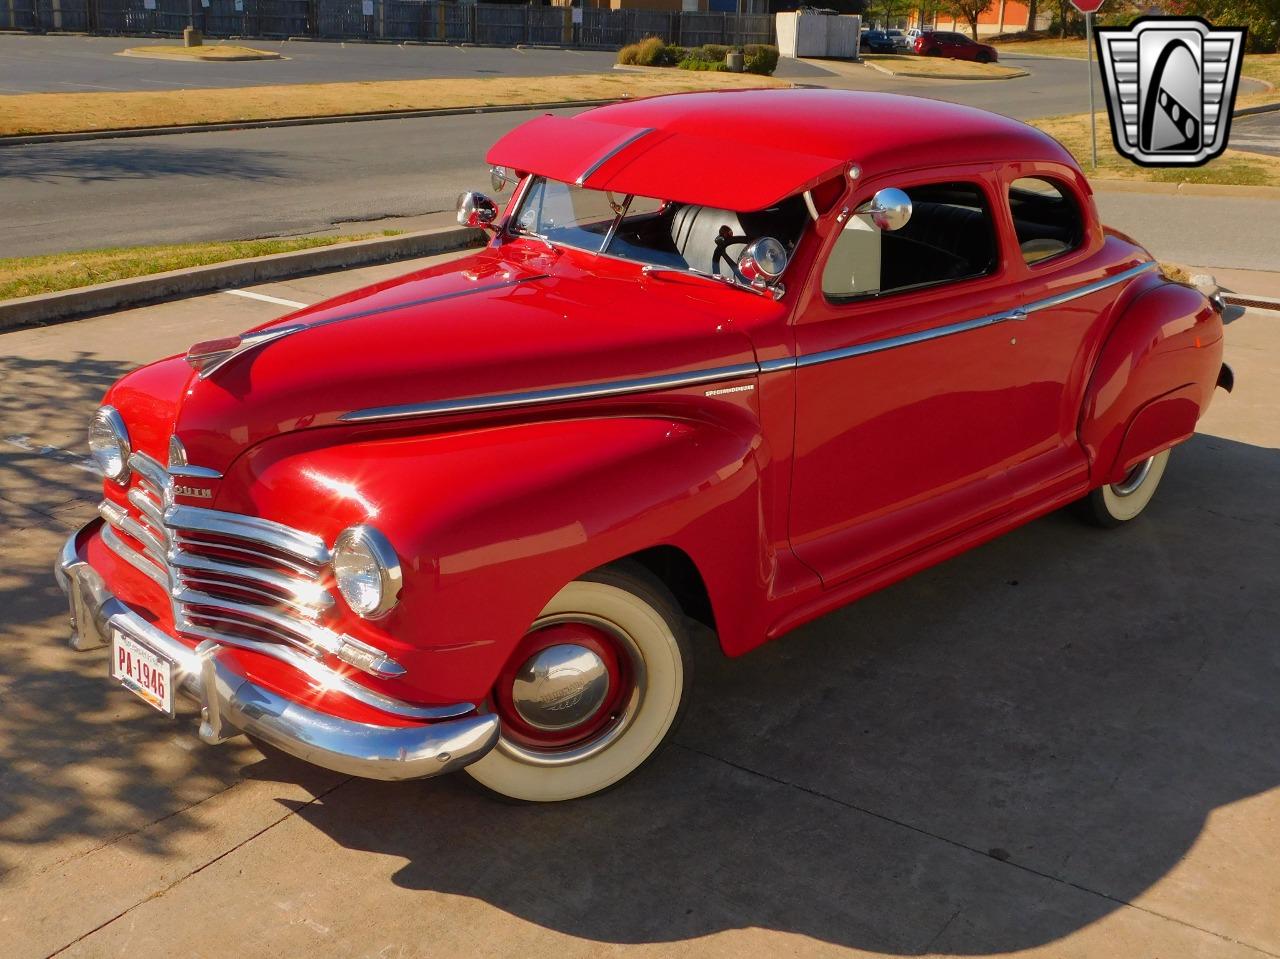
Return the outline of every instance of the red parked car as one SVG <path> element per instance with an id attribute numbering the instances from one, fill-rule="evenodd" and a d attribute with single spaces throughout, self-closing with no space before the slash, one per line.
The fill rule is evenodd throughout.
<path id="1" fill-rule="evenodd" d="M 978 43 L 960 33 L 941 31 L 923 33 L 914 40 L 914 51 L 917 55 L 942 57 L 986 63 L 998 62 L 998 51 L 992 46 Z"/>
<path id="2" fill-rule="evenodd" d="M 136 370 L 111 387 L 90 426 L 90 449 L 105 474 L 101 517 L 68 539 L 57 570 L 72 605 L 75 649 L 107 648 L 115 678 L 170 715 L 181 696 L 194 701 L 207 743 L 243 732 L 319 765 L 369 778 L 412 779 L 459 769 L 506 797 L 549 802 L 592 794 L 629 776 L 670 737 L 690 695 L 690 620 L 712 628 L 724 653 L 734 657 L 862 596 L 1069 503 L 1106 527 L 1130 522 L 1148 506 L 1176 445 L 1190 437 L 1217 384 L 1230 388 L 1219 308 L 1195 289 L 1166 279 L 1141 245 L 1099 225 L 1089 185 L 1067 150 L 1035 128 L 971 108 L 912 98 L 910 125 L 896 96 L 810 89 L 663 96 L 526 122 L 492 147 L 495 188 L 515 185 L 504 208 L 478 193 L 460 199 L 460 219 L 491 234 L 484 250 L 353 293 Z"/>

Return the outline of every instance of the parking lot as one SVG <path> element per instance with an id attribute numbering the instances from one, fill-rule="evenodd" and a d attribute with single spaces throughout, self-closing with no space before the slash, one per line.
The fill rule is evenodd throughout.
<path id="1" fill-rule="evenodd" d="M 501 806 L 452 778 L 396 785 L 343 778 L 237 739 L 217 748 L 199 744 L 189 715 L 175 725 L 106 680 L 103 655 L 68 651 L 65 607 L 50 570 L 62 538 L 92 515 L 100 484 L 84 465 L 83 428 L 107 384 L 137 364 L 264 322 L 290 308 L 413 268 L 400 264 L 255 286 L 0 337 L 0 862 L 0 954 L 6 959 L 54 956 L 668 956 L 1035 955 L 1047 957 L 1280 956 L 1280 646 L 1280 427 L 1279 314 L 1230 312 L 1226 353 L 1237 374 L 1234 394 L 1219 393 L 1197 436 L 1174 454 L 1156 501 L 1134 527 L 1104 533 L 1056 513 L 730 662 L 702 635 L 693 706 L 672 747 L 625 786 L 592 800 L 547 807 Z"/>

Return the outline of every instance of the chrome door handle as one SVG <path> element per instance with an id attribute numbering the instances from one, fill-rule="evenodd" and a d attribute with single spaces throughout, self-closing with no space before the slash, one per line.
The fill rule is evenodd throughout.
<path id="1" fill-rule="evenodd" d="M 999 317 L 1003 321 L 1024 321 L 1028 318 L 1029 314 L 1025 309 L 1017 308 Z"/>

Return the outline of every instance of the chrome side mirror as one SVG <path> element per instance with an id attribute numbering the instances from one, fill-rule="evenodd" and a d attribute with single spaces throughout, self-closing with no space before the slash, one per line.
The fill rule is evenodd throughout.
<path id="1" fill-rule="evenodd" d="M 902 190 L 895 188 L 886 188 L 876 192 L 871 200 L 859 207 L 856 212 L 861 215 L 869 215 L 877 229 L 886 232 L 898 230 L 907 224 L 912 214 L 912 203 L 910 197 Z"/>
<path id="2" fill-rule="evenodd" d="M 460 194 L 457 203 L 457 220 L 460 225 L 481 229 L 494 229 L 499 210 L 497 204 L 491 199 L 481 193 L 473 192 Z"/>
<path id="3" fill-rule="evenodd" d="M 490 166 L 491 187 L 495 193 L 500 193 L 504 191 L 508 184 L 512 184 L 518 182 L 518 178 L 504 166 L 498 165 Z"/>
<path id="4" fill-rule="evenodd" d="M 788 260 L 787 251 L 780 241 L 771 237 L 763 237 L 750 243 L 740 257 L 737 266 L 738 272 L 754 287 L 769 287 L 776 283 L 786 268 Z"/>

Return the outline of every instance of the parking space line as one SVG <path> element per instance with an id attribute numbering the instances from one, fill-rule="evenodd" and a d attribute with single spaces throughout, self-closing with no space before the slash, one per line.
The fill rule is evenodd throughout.
<path id="1" fill-rule="evenodd" d="M 102 472 L 93 459 L 78 453 L 48 444 L 37 444 L 29 436 L 22 434 L 5 436 L 6 444 L 21 450 L 50 458 L 62 463 L 98 476 L 102 476 Z"/>
<path id="2" fill-rule="evenodd" d="M 275 297 L 268 295 L 245 290 L 231 289 L 222 290 L 222 292 L 278 305 L 299 309 L 309 306 L 310 304 Z"/>

